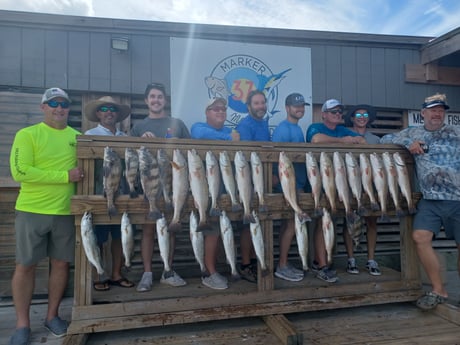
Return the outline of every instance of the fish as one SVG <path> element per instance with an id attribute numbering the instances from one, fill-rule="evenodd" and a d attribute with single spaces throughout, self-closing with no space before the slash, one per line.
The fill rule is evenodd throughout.
<path id="1" fill-rule="evenodd" d="M 129 148 L 129 147 L 125 149 L 125 168 L 124 175 L 129 188 L 129 192 L 130 198 L 136 198 L 138 195 L 137 189 L 139 181 L 139 158 L 137 152 L 134 148 Z"/>
<path id="2" fill-rule="evenodd" d="M 284 197 L 291 207 L 295 212 L 301 223 L 311 220 L 310 216 L 304 211 L 300 207 L 297 202 L 297 198 L 296 181 L 295 173 L 293 165 L 286 153 L 282 151 L 279 155 L 279 160 L 278 169 L 279 177 Z"/>
<path id="3" fill-rule="evenodd" d="M 254 248 L 255 253 L 261 268 L 261 273 L 263 277 L 269 274 L 269 271 L 265 262 L 265 254 L 263 234 L 262 231 L 263 231 L 257 215 L 253 209 L 252 215 L 256 223 L 250 223 L 250 232 L 252 241 Z"/>
<path id="4" fill-rule="evenodd" d="M 320 157 L 320 169 L 322 184 L 323 189 L 329 202 L 332 214 L 337 212 L 336 201 L 336 191 L 333 165 L 329 155 L 325 152 L 321 152 Z"/>
<path id="5" fill-rule="evenodd" d="M 218 204 L 218 200 L 220 192 L 221 180 L 219 163 L 216 157 L 212 151 L 206 151 L 206 174 L 208 185 L 209 193 L 211 197 L 211 207 L 209 213 L 210 216 L 220 216 L 221 212 Z"/>
<path id="6" fill-rule="evenodd" d="M 134 252 L 134 235 L 132 225 L 130 221 L 128 213 L 124 212 L 121 219 L 121 237 L 122 249 L 125 260 L 125 266 L 129 269 L 131 266 L 131 259 Z"/>
<path id="7" fill-rule="evenodd" d="M 207 211 L 209 202 L 209 198 L 208 185 L 206 179 L 206 171 L 203 162 L 201 158 L 198 154 L 195 149 L 188 150 L 189 181 L 195 207 L 198 209 L 199 215 L 199 223 L 196 231 L 203 231 L 211 228 L 207 222 Z"/>
<path id="8" fill-rule="evenodd" d="M 116 196 L 119 190 L 122 172 L 122 167 L 120 158 L 117 153 L 108 146 L 104 148 L 103 167 L 103 180 L 104 194 L 107 200 L 108 214 L 110 217 L 116 215 L 118 212 L 114 203 L 115 196 Z"/>
<path id="9" fill-rule="evenodd" d="M 226 80 L 217 78 L 216 77 L 208 76 L 209 77 L 205 77 L 205 84 L 208 89 L 208 91 L 212 96 L 214 98 L 221 97 L 223 97 L 226 101 L 231 94 L 232 93 L 228 90 Z"/>
<path id="10" fill-rule="evenodd" d="M 398 178 L 396 166 L 392 157 L 388 152 L 383 152 L 382 155 L 383 162 L 387 178 L 388 188 L 394 204 L 396 212 L 396 214 L 400 217 L 404 216 L 404 212 L 401 207 L 399 199 L 399 193 Z"/>
<path id="11" fill-rule="evenodd" d="M 168 227 L 168 232 L 176 232 L 181 230 L 182 226 L 180 222 L 182 209 L 187 199 L 189 191 L 189 186 L 188 167 L 187 162 L 185 158 L 179 149 L 173 149 L 173 158 L 171 163 L 172 167 L 172 201 L 174 210 L 172 219 Z"/>
<path id="12" fill-rule="evenodd" d="M 296 214 L 295 219 L 295 228 L 296 240 L 300 257 L 302 262 L 302 267 L 304 271 L 308 271 L 309 270 L 308 263 L 308 233 L 306 223 L 301 223 L 298 216 Z"/>
<path id="13" fill-rule="evenodd" d="M 190 219 L 189 223 L 190 229 L 190 238 L 192 245 L 193 252 L 196 260 L 200 266 L 200 270 L 203 274 L 206 270 L 204 259 L 204 236 L 202 232 L 197 231 L 198 224 L 198 220 L 196 215 L 193 209 L 190 214 Z"/>
<path id="14" fill-rule="evenodd" d="M 354 246 L 354 250 L 358 250 L 362 234 L 365 226 L 365 222 L 363 218 L 359 216 L 357 216 L 353 222 L 346 222 L 346 224 L 347 230 L 351 237 L 353 241 Z"/>
<path id="15" fill-rule="evenodd" d="M 82 217 L 81 222 L 81 238 L 83 247 L 87 258 L 90 263 L 96 268 L 98 275 L 104 275 L 104 270 L 102 266 L 102 262 L 100 250 L 99 246 L 97 245 L 97 241 L 92 222 L 92 214 L 86 210 Z"/>
<path id="16" fill-rule="evenodd" d="M 357 201 L 357 213 L 360 215 L 367 215 L 367 210 L 362 204 L 362 190 L 363 190 L 361 174 L 360 167 L 356 158 L 350 151 L 345 154 L 345 162 L 347 170 L 347 175 L 348 181 L 352 194 Z"/>
<path id="17" fill-rule="evenodd" d="M 172 209 L 172 174 L 171 161 L 165 149 L 161 148 L 157 150 L 157 159 L 159 168 L 161 188 L 165 204 L 166 209 Z"/>
<path id="18" fill-rule="evenodd" d="M 162 214 L 160 218 L 156 220 L 156 229 L 160 255 L 164 265 L 164 278 L 167 278 L 173 275 L 173 274 L 169 260 L 170 254 L 170 235 L 167 229 L 167 222 L 163 214 Z"/>
<path id="19" fill-rule="evenodd" d="M 231 272 L 232 280 L 235 281 L 240 279 L 240 276 L 237 270 L 236 265 L 236 251 L 234 241 L 234 235 L 233 230 L 230 219 L 227 216 L 225 211 L 222 211 L 219 219 L 220 229 L 223 244 L 227 262 L 231 268 Z"/>
<path id="20" fill-rule="evenodd" d="M 252 193 L 251 171 L 247 159 L 242 151 L 237 151 L 235 155 L 234 163 L 235 167 L 235 174 L 239 197 L 240 197 L 240 202 L 242 202 L 244 211 L 243 218 L 243 224 L 247 224 L 255 222 L 254 218 L 252 216 L 250 208 Z"/>
<path id="21" fill-rule="evenodd" d="M 377 202 L 374 192 L 372 168 L 368 156 L 364 153 L 360 153 L 359 157 L 362 185 L 365 192 L 368 196 L 370 201 L 371 210 L 375 211 L 379 211 L 380 207 Z"/>
<path id="22" fill-rule="evenodd" d="M 162 217 L 162 214 L 159 210 L 157 206 L 157 199 L 159 194 L 160 188 L 160 177 L 159 168 L 157 160 L 153 154 L 145 147 L 141 146 L 138 150 L 139 160 L 139 168 L 141 184 L 143 189 L 144 194 L 144 198 L 149 201 L 149 211 L 147 218 L 152 220 L 156 220 Z"/>
<path id="23" fill-rule="evenodd" d="M 232 211 L 237 212 L 242 210 L 241 204 L 237 201 L 236 192 L 236 185 L 232 167 L 231 161 L 226 151 L 222 151 L 219 155 L 219 162 L 221 173 L 222 179 L 227 193 L 230 197 L 232 205 Z"/>
<path id="24" fill-rule="evenodd" d="M 334 244 L 335 238 L 334 240 L 335 235 L 334 230 L 334 225 L 333 221 L 329 212 L 326 208 L 323 208 L 322 225 L 322 229 L 325 245 L 327 256 L 327 262 L 329 266 L 332 262 L 332 255 Z"/>
<path id="25" fill-rule="evenodd" d="M 253 183 L 255 192 L 258 197 L 259 208 L 259 212 L 267 212 L 269 207 L 265 204 L 264 195 L 264 174 L 262 162 L 257 152 L 252 151 L 250 158 L 252 178 Z"/>
<path id="26" fill-rule="evenodd" d="M 393 153 L 393 157 L 396 167 L 398 178 L 398 183 L 401 191 L 403 195 L 407 202 L 409 214 L 415 214 L 417 211 L 413 201 L 412 196 L 411 184 L 406 165 L 399 152 Z"/>
<path id="27" fill-rule="evenodd" d="M 386 201 L 387 203 L 388 189 L 388 182 L 385 170 L 382 159 L 380 155 L 376 153 L 370 153 L 370 160 L 372 168 L 373 177 L 373 181 L 376 189 L 380 205 L 381 213 L 380 221 L 389 221 L 387 210 L 387 206 Z"/>
<path id="28" fill-rule="evenodd" d="M 306 152 L 306 166 L 307 176 L 311 187 L 311 191 L 313 198 L 315 207 L 314 216 L 322 216 L 322 207 L 320 206 L 320 202 L 322 186 L 320 171 L 318 165 L 316 158 L 312 152 Z"/>
<path id="29" fill-rule="evenodd" d="M 354 221 L 354 213 L 351 204 L 350 190 L 348 184 L 347 173 L 345 163 L 341 154 L 337 151 L 333 153 L 333 162 L 335 177 L 335 182 L 338 196 L 340 201 L 344 204 L 346 216 L 347 221 Z"/>

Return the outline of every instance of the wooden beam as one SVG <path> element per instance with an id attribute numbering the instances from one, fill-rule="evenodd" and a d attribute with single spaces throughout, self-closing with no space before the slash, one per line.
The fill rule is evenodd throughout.
<path id="1" fill-rule="evenodd" d="M 456 33 L 448 37 L 437 39 L 427 45 L 421 49 L 421 60 L 422 64 L 427 64 L 451 54 L 456 52 L 460 50 L 460 33 Z"/>
<path id="2" fill-rule="evenodd" d="M 66 335 L 62 343 L 62 345 L 85 345 L 87 341 L 88 337 L 88 334 L 84 333 L 82 334 Z"/>
<path id="3" fill-rule="evenodd" d="M 266 324 L 270 329 L 281 341 L 283 345 L 303 345 L 303 337 L 302 333 L 298 333 L 293 324 L 283 315 L 270 315 L 262 317 Z"/>
<path id="4" fill-rule="evenodd" d="M 455 324 L 460 326 L 460 307 L 450 304 L 440 304 L 434 309 L 434 313 L 439 316 Z"/>
<path id="5" fill-rule="evenodd" d="M 443 85 L 447 85 L 460 86 L 460 68 L 456 67 L 448 67 L 431 65 L 427 67 L 427 65 L 419 64 L 405 64 L 405 81 L 407 82 L 428 84 Z"/>

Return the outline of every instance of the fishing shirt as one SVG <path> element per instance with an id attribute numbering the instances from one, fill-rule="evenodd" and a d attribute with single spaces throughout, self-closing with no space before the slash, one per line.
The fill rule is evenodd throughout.
<path id="1" fill-rule="evenodd" d="M 206 123 L 202 122 L 198 122 L 193 124 L 191 128 L 191 137 L 194 139 L 220 140 L 232 140 L 231 133 L 233 129 L 223 126 L 222 128 L 218 129 L 215 128 Z"/>
<path id="2" fill-rule="evenodd" d="M 334 130 L 329 129 L 324 123 L 312 123 L 308 128 L 306 134 L 306 142 L 309 143 L 311 142 L 314 135 L 319 134 L 323 134 L 332 137 L 336 137 L 338 138 L 348 136 L 361 136 L 360 134 L 355 132 L 348 128 L 341 125 L 336 126 Z"/>
<path id="3" fill-rule="evenodd" d="M 77 166 L 76 149 L 76 136 L 81 133 L 68 126 L 61 130 L 53 128 L 42 122 L 17 131 L 15 136 L 10 155 L 10 168 L 13 179 L 21 184 L 15 208 L 20 211 L 40 214 L 55 215 L 70 215 L 71 198 L 75 193 L 75 182 L 69 182 L 69 171 Z"/>
<path id="4" fill-rule="evenodd" d="M 388 134 L 381 138 L 381 143 L 386 144 L 398 144 L 409 148 L 414 141 L 421 141 L 427 144 L 429 149 L 427 153 L 414 155 L 414 159 L 416 164 L 416 171 L 419 182 L 419 186 L 424 198 L 431 200 L 453 200 L 460 201 L 460 156 L 458 153 L 460 150 L 460 128 L 455 126 L 447 125 L 443 125 L 439 130 L 433 131 L 426 130 L 424 126 L 407 128 L 398 133 Z"/>
<path id="5" fill-rule="evenodd" d="M 137 137 L 141 137 L 145 132 L 149 132 L 153 133 L 156 137 L 161 138 L 181 138 L 190 139 L 190 134 L 188 129 L 182 120 L 168 116 L 154 119 L 147 116 L 147 117 L 135 124 L 131 130 L 131 135 Z"/>
<path id="6" fill-rule="evenodd" d="M 236 128 L 240 135 L 240 140 L 245 141 L 270 141 L 270 134 L 269 130 L 268 119 L 264 119 L 260 120 L 256 119 L 249 114 L 239 122 Z"/>

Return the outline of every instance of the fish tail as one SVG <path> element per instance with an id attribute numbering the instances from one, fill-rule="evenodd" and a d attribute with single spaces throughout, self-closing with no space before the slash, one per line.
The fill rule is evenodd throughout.
<path id="1" fill-rule="evenodd" d="M 174 232 L 172 233 L 179 232 L 182 230 L 182 224 L 179 222 L 175 223 L 171 223 L 168 227 L 168 232 Z"/>
<path id="2" fill-rule="evenodd" d="M 380 209 L 380 207 L 377 202 L 372 202 L 371 205 L 371 209 L 374 211 L 379 211 Z"/>
<path id="3" fill-rule="evenodd" d="M 158 210 L 152 210 L 148 213 L 147 217 L 148 219 L 153 220 L 157 220 L 161 218 L 162 218 L 162 213 Z"/>
<path id="4" fill-rule="evenodd" d="M 405 216 L 406 213 L 405 212 L 401 207 L 399 207 L 396 209 L 396 213 L 398 217 L 402 217 Z"/>
<path id="5" fill-rule="evenodd" d="M 232 212 L 237 212 L 242 210 L 242 206 L 241 205 L 237 203 L 233 203 L 232 206 Z"/>
<path id="6" fill-rule="evenodd" d="M 365 207 L 361 205 L 360 207 L 359 205 L 358 211 L 358 215 L 362 216 L 366 216 L 369 212 L 368 211 Z"/>
<path id="7" fill-rule="evenodd" d="M 261 273 L 262 277 L 268 276 L 270 273 L 269 269 L 267 268 L 263 269 L 262 268 Z"/>
<path id="8" fill-rule="evenodd" d="M 380 218 L 379 216 L 379 221 L 384 222 L 389 222 L 390 220 L 389 216 L 385 213 L 383 213 L 382 213 Z"/>
<path id="9" fill-rule="evenodd" d="M 259 212 L 263 213 L 268 212 L 268 208 L 267 205 L 263 204 L 259 204 Z"/>
<path id="10" fill-rule="evenodd" d="M 321 207 L 316 207 L 314 211 L 314 216 L 319 217 L 323 215 L 323 211 Z"/>
<path id="11" fill-rule="evenodd" d="M 195 231 L 200 232 L 211 230 L 212 230 L 212 228 L 208 223 L 204 222 L 200 222 L 198 226 L 197 225 L 197 230 Z"/>
<path id="12" fill-rule="evenodd" d="M 138 196 L 138 195 L 137 191 L 133 190 L 130 190 L 129 196 L 131 197 L 129 198 L 137 198 Z"/>
<path id="13" fill-rule="evenodd" d="M 114 206 L 116 205 L 111 205 L 108 209 L 108 213 L 109 217 L 117 215 L 118 212 L 116 207 Z"/>
<path id="14" fill-rule="evenodd" d="M 243 217 L 243 224 L 257 223 L 256 222 L 256 221 L 253 215 L 251 214 L 245 214 Z"/>
<path id="15" fill-rule="evenodd" d="M 216 216 L 221 216 L 222 213 L 220 209 L 216 207 L 212 207 L 214 208 L 211 208 L 209 214 L 211 217 Z"/>
<path id="16" fill-rule="evenodd" d="M 239 281 L 241 278 L 241 276 L 236 272 L 232 274 L 230 280 L 233 282 Z"/>
<path id="17" fill-rule="evenodd" d="M 310 216 L 305 212 L 303 212 L 298 215 L 298 216 L 301 223 L 302 224 L 306 222 L 310 222 L 312 220 Z"/>

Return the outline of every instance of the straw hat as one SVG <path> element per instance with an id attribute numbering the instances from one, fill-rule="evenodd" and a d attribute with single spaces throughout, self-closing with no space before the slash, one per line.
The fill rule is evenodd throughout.
<path id="1" fill-rule="evenodd" d="M 117 103 L 111 96 L 105 96 L 95 100 L 91 101 L 85 106 L 84 113 L 87 119 L 94 122 L 100 122 L 96 114 L 97 110 L 103 105 L 112 105 L 118 108 L 118 116 L 116 122 L 120 122 L 124 120 L 131 112 L 130 106 L 126 105 Z"/>

